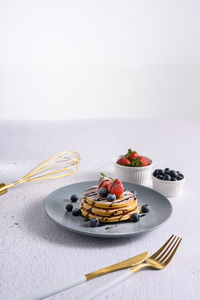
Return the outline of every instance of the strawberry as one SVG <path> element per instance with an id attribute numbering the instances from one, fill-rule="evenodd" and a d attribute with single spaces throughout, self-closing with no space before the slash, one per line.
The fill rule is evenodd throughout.
<path id="1" fill-rule="evenodd" d="M 128 149 L 128 154 L 127 152 L 126 156 L 131 162 L 131 159 L 137 158 L 138 157 L 138 153 L 137 152 L 132 150 L 133 149 Z"/>
<path id="2" fill-rule="evenodd" d="M 106 190 L 109 184 L 112 180 L 110 178 L 106 177 L 105 177 L 103 178 L 99 181 L 98 187 L 98 191 L 100 188 L 106 188 Z"/>
<path id="3" fill-rule="evenodd" d="M 124 157 L 120 158 L 117 162 L 117 164 L 118 164 L 122 165 L 127 166 L 131 164 L 131 162 L 128 158 Z"/>
<path id="4" fill-rule="evenodd" d="M 124 191 L 124 189 L 122 183 L 119 179 L 115 179 L 115 180 L 110 182 L 107 188 L 108 192 L 111 193 L 115 194 L 118 199 L 122 194 Z"/>
<path id="5" fill-rule="evenodd" d="M 141 165 L 142 167 L 147 166 L 151 163 L 150 162 L 149 158 L 142 156 L 138 156 L 139 160 L 141 163 Z"/>

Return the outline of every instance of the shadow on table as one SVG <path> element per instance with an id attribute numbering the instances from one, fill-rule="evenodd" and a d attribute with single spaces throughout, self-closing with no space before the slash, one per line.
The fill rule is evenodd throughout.
<path id="1" fill-rule="evenodd" d="M 136 237 L 126 238 L 115 238 L 117 239 L 99 238 L 90 236 L 82 235 L 75 233 L 69 231 L 56 224 L 46 216 L 44 209 L 44 199 L 41 199 L 34 203 L 31 203 L 29 207 L 25 209 L 23 218 L 24 224 L 28 231 L 30 233 L 36 236 L 40 239 L 46 239 L 49 243 L 53 243 L 61 245 L 65 245 L 69 247 L 77 247 L 86 248 L 90 247 L 94 248 L 98 248 L 102 246 L 105 247 L 115 246 L 128 243 L 135 238 L 139 239 L 142 235 Z"/>

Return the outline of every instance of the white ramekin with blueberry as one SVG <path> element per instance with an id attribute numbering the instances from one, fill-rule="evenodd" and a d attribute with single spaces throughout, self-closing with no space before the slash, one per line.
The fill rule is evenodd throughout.
<path id="1" fill-rule="evenodd" d="M 164 169 L 158 169 L 154 170 L 152 177 L 153 183 L 153 189 L 159 192 L 165 196 L 168 197 L 175 197 L 179 196 L 182 191 L 185 179 L 184 175 L 181 172 L 169 169 L 170 168 L 166 168 Z"/>

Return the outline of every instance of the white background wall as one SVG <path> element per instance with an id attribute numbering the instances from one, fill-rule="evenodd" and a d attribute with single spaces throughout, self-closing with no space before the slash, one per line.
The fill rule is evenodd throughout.
<path id="1" fill-rule="evenodd" d="M 147 0 L 70 0 L 0 0 L 0 119 L 53 119 L 109 117 L 148 118 L 159 118 L 189 120 L 200 120 L 199 106 L 200 88 L 200 1 L 190 0 L 159 0 L 155 1 Z"/>

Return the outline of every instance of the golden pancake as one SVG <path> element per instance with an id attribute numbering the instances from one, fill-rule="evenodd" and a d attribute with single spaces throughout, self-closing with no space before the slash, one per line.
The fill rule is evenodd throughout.
<path id="1" fill-rule="evenodd" d="M 100 222 L 117 222 L 129 219 L 133 213 L 139 213 L 139 209 L 137 199 L 133 193 L 129 191 L 124 191 L 122 195 L 114 201 L 110 202 L 106 198 L 100 196 L 97 186 L 93 186 L 85 191 L 80 206 L 82 215 L 90 219 L 94 218 L 98 218 Z"/>
<path id="2" fill-rule="evenodd" d="M 132 204 L 131 205 L 119 208 L 100 208 L 92 206 L 87 203 L 85 199 L 83 199 L 81 203 L 81 208 L 82 208 L 86 211 L 88 211 L 98 215 L 105 216 L 111 216 L 120 215 L 124 213 L 124 212 L 128 212 L 133 210 L 138 207 L 137 200 Z"/>
<path id="3" fill-rule="evenodd" d="M 121 215 L 113 216 L 100 216 L 96 214 L 89 212 L 85 211 L 82 207 L 81 211 L 82 215 L 88 218 L 88 219 L 97 218 L 98 218 L 100 222 L 117 222 L 127 220 L 130 218 L 133 213 L 139 213 L 139 208 L 137 207 L 136 209 L 122 214 Z"/>
<path id="4" fill-rule="evenodd" d="M 106 199 L 108 198 L 104 198 L 99 195 L 97 186 L 95 186 L 88 189 L 84 192 L 83 199 L 90 205 L 94 207 L 104 208 L 108 208 L 110 207 L 115 208 L 119 208 L 127 206 L 132 204 L 133 205 L 137 199 L 135 195 L 129 191 L 124 191 L 121 196 L 112 202 L 110 202 Z"/>

